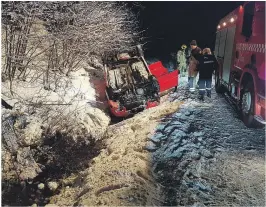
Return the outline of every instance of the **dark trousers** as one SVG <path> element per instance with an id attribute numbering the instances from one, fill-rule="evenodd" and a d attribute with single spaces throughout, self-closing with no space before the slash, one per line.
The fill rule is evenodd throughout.
<path id="1" fill-rule="evenodd" d="M 212 79 L 199 79 L 199 93 L 202 97 L 203 96 L 205 95 L 205 91 L 207 91 L 207 96 L 210 97 L 211 97 L 211 91 Z"/>

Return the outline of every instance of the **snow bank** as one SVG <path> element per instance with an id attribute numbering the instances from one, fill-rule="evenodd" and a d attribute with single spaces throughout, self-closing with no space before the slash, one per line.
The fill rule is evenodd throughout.
<path id="1" fill-rule="evenodd" d="M 51 85 L 52 90 L 45 90 L 40 79 L 32 83 L 25 81 L 26 82 L 17 80 L 13 82 L 13 96 L 9 89 L 9 81 L 2 83 L 2 96 L 7 102 L 15 107 L 15 109 L 39 118 L 40 120 L 36 120 L 35 123 L 41 122 L 43 127 L 57 128 L 58 123 L 61 128 L 65 121 L 67 122 L 73 121 L 73 124 L 77 124 L 81 123 L 88 131 L 97 133 L 96 132 L 102 129 L 102 126 L 107 126 L 109 122 L 109 119 L 104 112 L 91 105 L 96 101 L 96 94 L 95 90 L 90 83 L 90 78 L 87 73 L 83 68 L 75 72 L 70 72 L 69 77 L 63 76 L 55 83 L 54 81 Z M 38 129 L 31 126 L 33 125 L 28 125 L 28 128 Z M 29 138 L 32 135 L 28 134 Z"/>
<path id="2" fill-rule="evenodd" d="M 86 70 L 82 68 L 75 72 L 71 72 L 68 77 L 62 76 L 51 82 L 51 90 L 45 90 L 41 79 L 35 79 L 32 83 L 29 77 L 26 81 L 15 80 L 12 84 L 13 95 L 9 89 L 9 81 L 2 82 L 2 98 L 15 108 L 12 110 L 2 110 L 2 122 L 3 120 L 3 112 L 5 112 L 5 119 L 10 118 L 13 123 L 17 138 L 14 139 L 21 150 L 30 146 L 41 146 L 46 138 L 60 135 L 71 141 L 75 145 L 89 144 L 93 140 L 97 140 L 102 138 L 110 121 L 109 116 L 103 111 L 95 106 L 97 92 L 91 85 L 91 78 Z M 24 173 L 23 177 L 33 177 L 37 174 Z M 3 129 L 3 135 L 4 139 L 10 135 Z M 29 166 L 27 172 L 31 171 Z"/>
<path id="3" fill-rule="evenodd" d="M 31 82 L 31 78 L 28 77 L 26 81 L 22 81 L 18 80 L 13 81 L 12 86 L 13 96 L 11 93 L 9 87 L 10 81 L 2 82 L 2 96 L 9 104 L 14 105 L 18 102 L 30 103 L 35 104 L 41 103 L 48 104 L 72 104 L 73 102 L 82 101 L 82 102 L 95 100 L 95 90 L 91 87 L 90 83 L 90 79 L 86 72 L 83 68 L 75 72 L 71 72 L 67 78 L 65 75 L 58 75 L 57 80 L 52 80 L 50 87 L 51 87 L 51 90 L 45 90 L 43 86 L 42 79 L 37 79 Z"/>
<path id="4" fill-rule="evenodd" d="M 156 107 L 144 111 L 127 120 L 108 127 L 106 135 L 106 149 L 102 150 L 99 156 L 95 157 L 90 168 L 72 177 L 75 177 L 74 181 L 69 185 L 69 188 L 65 188 L 51 199 L 51 203 L 61 206 L 69 205 L 94 206 L 98 205 L 113 206 L 149 206 L 154 205 L 159 206 L 162 204 L 158 198 L 159 187 L 156 185 L 151 172 L 151 163 L 152 159 L 149 151 L 155 146 L 147 139 L 154 131 L 161 118 L 176 111 L 180 107 L 178 103 L 165 102 Z M 82 183 L 78 185 L 75 183 L 82 178 Z"/>

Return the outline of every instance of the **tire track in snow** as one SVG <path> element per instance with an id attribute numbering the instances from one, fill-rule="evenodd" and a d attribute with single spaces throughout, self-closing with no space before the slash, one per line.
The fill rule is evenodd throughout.
<path id="1" fill-rule="evenodd" d="M 155 135 L 150 139 L 157 144 L 153 152 L 153 170 L 157 181 L 161 184 L 165 197 L 163 205 L 193 205 L 197 204 L 202 205 L 214 205 L 219 201 L 215 201 L 215 182 L 208 181 L 208 178 L 201 176 L 209 167 L 211 163 L 215 163 L 216 159 L 216 155 L 232 152 L 241 153 L 254 153 L 258 156 L 264 155 L 264 137 L 265 133 L 264 130 L 252 129 L 246 128 L 242 121 L 238 119 L 238 115 L 234 109 L 230 106 L 226 100 L 214 93 L 212 99 L 202 103 L 197 101 L 197 93 L 191 94 L 183 87 L 179 87 L 178 92 L 170 95 L 171 101 L 176 101 L 185 100 L 179 111 L 165 118 L 162 123 L 158 126 Z"/>

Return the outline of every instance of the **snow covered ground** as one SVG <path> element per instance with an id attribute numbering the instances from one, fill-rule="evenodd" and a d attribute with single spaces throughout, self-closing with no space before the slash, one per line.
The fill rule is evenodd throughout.
<path id="1" fill-rule="evenodd" d="M 265 157 L 265 131 L 262 129 L 252 129 L 246 128 L 234 110 L 225 100 L 223 96 L 219 96 L 213 90 L 212 99 L 207 99 L 204 103 L 197 101 L 197 93 L 190 95 L 185 86 L 186 81 L 185 78 L 181 82 L 178 92 L 169 95 L 169 100 L 175 102 L 184 101 L 179 111 L 169 116 L 157 126 L 155 134 L 151 139 L 150 146 L 153 150 L 153 168 L 156 179 L 163 187 L 163 191 L 166 196 L 163 205 L 181 205 L 198 206 L 211 205 L 226 206 L 230 205 L 251 206 L 249 205 L 259 206 L 263 205 L 265 201 L 264 193 L 265 179 L 264 175 Z"/>

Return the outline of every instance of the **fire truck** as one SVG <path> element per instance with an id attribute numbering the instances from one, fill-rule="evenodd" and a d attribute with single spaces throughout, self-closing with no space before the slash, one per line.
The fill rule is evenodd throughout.
<path id="1" fill-rule="evenodd" d="M 244 5 L 237 8 L 219 21 L 217 28 L 214 54 L 217 58 L 219 64 L 219 68 L 215 74 L 215 88 L 217 93 L 222 93 L 227 92 L 237 105 L 241 112 L 241 116 L 243 121 L 247 127 L 263 126 L 266 124 L 265 119 L 265 2 L 246 2 Z"/>

